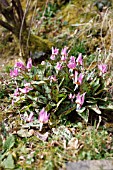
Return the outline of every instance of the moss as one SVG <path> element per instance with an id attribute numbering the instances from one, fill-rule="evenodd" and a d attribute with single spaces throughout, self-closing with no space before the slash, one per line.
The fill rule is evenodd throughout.
<path id="1" fill-rule="evenodd" d="M 30 39 L 31 40 L 29 40 L 31 45 L 30 48 L 32 51 L 41 51 L 45 52 L 50 50 L 50 49 L 53 45 L 53 43 L 48 40 L 44 39 L 41 38 L 41 37 L 31 34 Z"/>
<path id="2" fill-rule="evenodd" d="M 28 37 L 28 33 L 24 32 L 22 35 L 22 39 L 23 37 L 21 44 L 21 48 L 22 54 L 21 54 L 25 62 L 28 60 L 30 53 L 32 58 L 35 53 L 40 53 L 40 52 L 44 54 L 43 59 L 44 61 L 44 59 L 48 57 L 49 54 L 50 56 L 50 52 L 53 45 L 53 43 L 48 40 L 42 38 L 33 34 L 30 35 L 29 40 Z M 42 57 L 41 55 L 40 58 L 35 61 L 35 64 L 41 61 L 42 61 L 41 57 Z M 28 40 L 28 44 L 27 46 L 27 42 Z"/>

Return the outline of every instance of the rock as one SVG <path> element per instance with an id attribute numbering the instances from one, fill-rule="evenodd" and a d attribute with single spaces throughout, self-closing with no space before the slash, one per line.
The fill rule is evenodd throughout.
<path id="1" fill-rule="evenodd" d="M 113 160 L 85 160 L 87 161 L 72 162 L 67 163 L 66 166 L 66 170 L 113 170 Z"/>

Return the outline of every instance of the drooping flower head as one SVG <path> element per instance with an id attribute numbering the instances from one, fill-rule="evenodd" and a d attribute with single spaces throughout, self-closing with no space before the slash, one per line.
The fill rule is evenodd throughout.
<path id="1" fill-rule="evenodd" d="M 43 124 L 48 122 L 50 114 L 47 114 L 47 110 L 46 112 L 44 107 L 39 113 L 39 115 L 38 119 L 40 123 L 44 123 Z"/>
<path id="2" fill-rule="evenodd" d="M 82 84 L 83 79 L 84 75 L 81 73 L 80 72 L 78 79 L 78 83 L 79 85 Z"/>
<path id="3" fill-rule="evenodd" d="M 26 65 L 27 69 L 31 69 L 32 67 L 32 60 L 33 59 L 29 58 L 27 63 L 27 67 Z"/>
<path id="4" fill-rule="evenodd" d="M 76 61 L 78 65 L 83 65 L 82 53 L 81 52 L 78 56 L 78 57 Z"/>
<path id="5" fill-rule="evenodd" d="M 59 49 L 52 47 L 52 55 L 58 55 L 59 51 Z"/>
<path id="6" fill-rule="evenodd" d="M 103 74 L 107 72 L 107 65 L 105 64 L 100 64 L 99 63 L 98 68 L 101 72 L 101 74 Z"/>
<path id="7" fill-rule="evenodd" d="M 34 121 L 33 120 L 34 113 L 32 111 L 26 120 L 28 122 Z"/>
<path id="8" fill-rule="evenodd" d="M 30 83 L 26 83 L 24 84 L 25 88 L 21 89 L 23 88 L 19 88 L 19 91 L 24 94 L 26 94 L 30 91 L 34 89 L 31 87 L 30 88 Z"/>
<path id="9" fill-rule="evenodd" d="M 56 56 L 55 55 L 51 55 L 50 58 L 51 60 L 55 60 L 56 58 Z"/>
<path id="10" fill-rule="evenodd" d="M 58 71 L 62 69 L 62 63 L 58 62 L 57 63 L 57 64 L 55 68 L 57 69 L 55 70 L 59 70 Z"/>
<path id="11" fill-rule="evenodd" d="M 78 72 L 76 70 L 74 76 L 74 82 L 73 80 L 74 84 L 76 84 L 81 85 L 83 80 L 84 75 L 81 73 L 80 73 L 78 77 Z"/>
<path id="12" fill-rule="evenodd" d="M 75 69 L 76 65 L 75 57 L 73 56 L 71 56 L 69 61 L 67 65 L 69 69 Z"/>
<path id="13" fill-rule="evenodd" d="M 56 55 L 58 55 L 59 51 L 59 49 L 52 47 L 52 55 L 50 57 L 51 60 L 55 60 L 56 59 Z"/>
<path id="14" fill-rule="evenodd" d="M 81 96 L 79 92 L 76 97 L 77 110 L 79 110 L 82 106 L 84 103 L 86 91 L 85 94 L 84 92 Z"/>
<path id="15" fill-rule="evenodd" d="M 70 62 L 71 62 L 75 63 L 76 61 L 75 62 L 75 57 L 73 56 L 70 57 Z"/>
<path id="16" fill-rule="evenodd" d="M 61 55 L 63 56 L 67 56 L 68 54 L 67 49 L 68 51 L 68 47 L 64 47 L 61 51 Z"/>
<path id="17" fill-rule="evenodd" d="M 19 91 L 24 94 L 26 94 L 30 91 L 34 89 L 33 88 L 27 87 L 23 88 L 24 89 L 20 88 L 19 87 Z"/>
<path id="18" fill-rule="evenodd" d="M 14 70 L 10 70 L 10 75 L 13 79 L 13 77 L 17 77 L 18 75 L 18 69 L 14 68 Z"/>
<path id="19" fill-rule="evenodd" d="M 14 96 L 17 96 L 15 97 L 19 96 L 19 88 L 15 88 L 17 89 L 14 91 Z"/>
<path id="20" fill-rule="evenodd" d="M 50 83 L 51 82 L 56 82 L 57 80 L 56 76 L 54 75 L 53 75 L 49 76 Z"/>
<path id="21" fill-rule="evenodd" d="M 61 57 L 61 61 L 63 61 L 63 62 L 67 60 L 67 56 L 62 55 Z"/>
<path id="22" fill-rule="evenodd" d="M 26 68 L 23 63 L 24 62 L 16 62 L 14 67 L 18 68 L 22 70 L 25 70 Z"/>
<path id="23" fill-rule="evenodd" d="M 71 92 L 69 95 L 69 100 L 70 98 L 72 103 L 74 98 L 75 98 L 75 93 L 74 96 Z"/>

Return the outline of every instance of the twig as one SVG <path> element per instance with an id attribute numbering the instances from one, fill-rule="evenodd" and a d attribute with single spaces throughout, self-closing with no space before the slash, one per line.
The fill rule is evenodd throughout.
<path id="1" fill-rule="evenodd" d="M 31 0 L 27 0 L 26 8 L 24 13 L 21 26 L 19 35 L 19 39 L 20 49 L 20 55 L 22 58 L 22 43 L 21 45 L 22 37 L 22 32 L 24 24 L 24 23 L 26 16 L 27 13 L 31 2 Z"/>

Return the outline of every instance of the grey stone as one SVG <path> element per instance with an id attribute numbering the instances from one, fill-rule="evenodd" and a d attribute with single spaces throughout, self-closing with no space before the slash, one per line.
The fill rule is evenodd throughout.
<path id="1" fill-rule="evenodd" d="M 68 162 L 66 165 L 66 170 L 113 170 L 113 160 L 87 160 L 85 161 L 72 162 Z"/>

